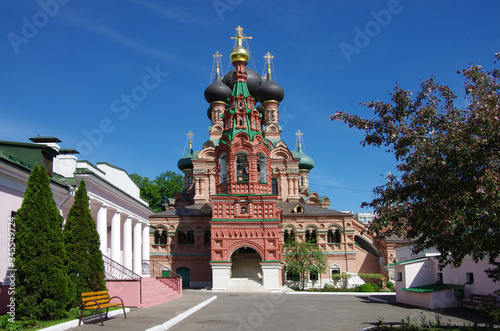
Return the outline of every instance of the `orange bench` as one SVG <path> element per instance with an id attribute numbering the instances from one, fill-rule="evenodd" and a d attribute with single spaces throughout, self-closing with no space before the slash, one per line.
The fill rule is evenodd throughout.
<path id="1" fill-rule="evenodd" d="M 84 310 L 99 310 L 101 324 L 103 327 L 102 309 L 106 308 L 106 316 L 110 307 L 122 306 L 125 319 L 126 316 L 124 304 L 122 299 L 116 296 L 110 298 L 107 290 L 103 291 L 91 292 L 86 292 L 81 294 L 82 306 L 82 311 L 81 316 L 79 322 L 79 327 L 82 320 Z M 117 299 L 121 301 L 119 302 L 111 303 L 111 299 Z"/>

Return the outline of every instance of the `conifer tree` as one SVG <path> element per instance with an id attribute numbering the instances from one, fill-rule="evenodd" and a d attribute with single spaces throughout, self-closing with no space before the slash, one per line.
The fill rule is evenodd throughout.
<path id="1" fill-rule="evenodd" d="M 67 272 L 75 287 L 71 294 L 73 300 L 72 304 L 77 304 L 80 300 L 80 294 L 84 292 L 97 291 L 105 289 L 105 274 L 102 256 L 100 249 L 100 242 L 99 235 L 96 229 L 96 224 L 91 215 L 85 181 L 81 180 L 75 196 L 74 202 L 67 217 L 63 232 L 63 236 L 65 244 L 67 257 Z"/>
<path id="2" fill-rule="evenodd" d="M 50 187 L 49 177 L 46 170 L 43 166 L 35 164 L 28 180 L 27 187 L 21 207 L 18 211 L 14 222 L 15 226 L 15 240 L 16 248 L 14 256 L 14 266 L 16 270 L 15 279 L 16 286 L 14 296 L 16 307 L 16 317 L 32 315 L 39 319 L 53 319 L 60 318 L 66 315 L 66 309 L 69 301 L 68 288 L 69 281 L 64 263 L 65 250 L 62 235 L 62 224 L 63 220 L 56 207 Z"/>

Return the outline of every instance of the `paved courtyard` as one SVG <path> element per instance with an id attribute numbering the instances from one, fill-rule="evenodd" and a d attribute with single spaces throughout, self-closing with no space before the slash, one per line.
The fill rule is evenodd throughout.
<path id="1" fill-rule="evenodd" d="M 424 317 L 434 321 L 437 314 L 443 323 L 450 322 L 459 325 L 476 321 L 481 322 L 485 321 L 478 313 L 467 309 L 455 309 L 437 312 L 402 305 L 394 304 L 394 296 L 371 296 L 319 294 L 251 293 L 213 293 L 209 291 L 185 290 L 182 298 L 155 307 L 132 310 L 125 319 L 120 315 L 104 322 L 104 328 L 98 323 L 85 325 L 71 330 L 148 330 L 165 330 L 160 325 L 215 295 L 217 298 L 173 326 L 168 330 L 334 330 L 358 331 L 366 327 L 374 325 L 381 318 L 387 323 L 400 321 L 409 317 L 412 321 L 419 322 Z"/>

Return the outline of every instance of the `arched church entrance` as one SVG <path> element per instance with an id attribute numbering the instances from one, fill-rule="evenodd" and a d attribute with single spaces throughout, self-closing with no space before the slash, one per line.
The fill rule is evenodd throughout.
<path id="1" fill-rule="evenodd" d="M 231 278 L 234 279 L 240 278 L 241 279 L 249 279 L 262 284 L 262 269 L 260 263 L 262 259 L 259 253 L 255 249 L 248 247 L 242 247 L 237 249 L 232 253 L 231 258 L 232 265 L 231 270 Z"/>

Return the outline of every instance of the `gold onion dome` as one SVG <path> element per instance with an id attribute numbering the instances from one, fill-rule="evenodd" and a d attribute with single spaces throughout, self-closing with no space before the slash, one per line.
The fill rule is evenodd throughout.
<path id="1" fill-rule="evenodd" d="M 230 56 L 230 60 L 233 62 L 241 61 L 248 62 L 249 58 L 249 53 L 242 45 L 238 45 L 231 51 Z"/>
<path id="2" fill-rule="evenodd" d="M 243 28 L 239 26 L 236 29 L 238 33 L 236 37 L 231 37 L 231 39 L 237 39 L 237 44 L 235 48 L 231 51 L 230 56 L 230 60 L 233 62 L 241 61 L 248 62 L 248 61 L 250 57 L 249 51 L 243 47 L 242 42 L 243 44 L 243 39 L 250 39 L 253 37 L 247 37 L 242 34 Z"/>

